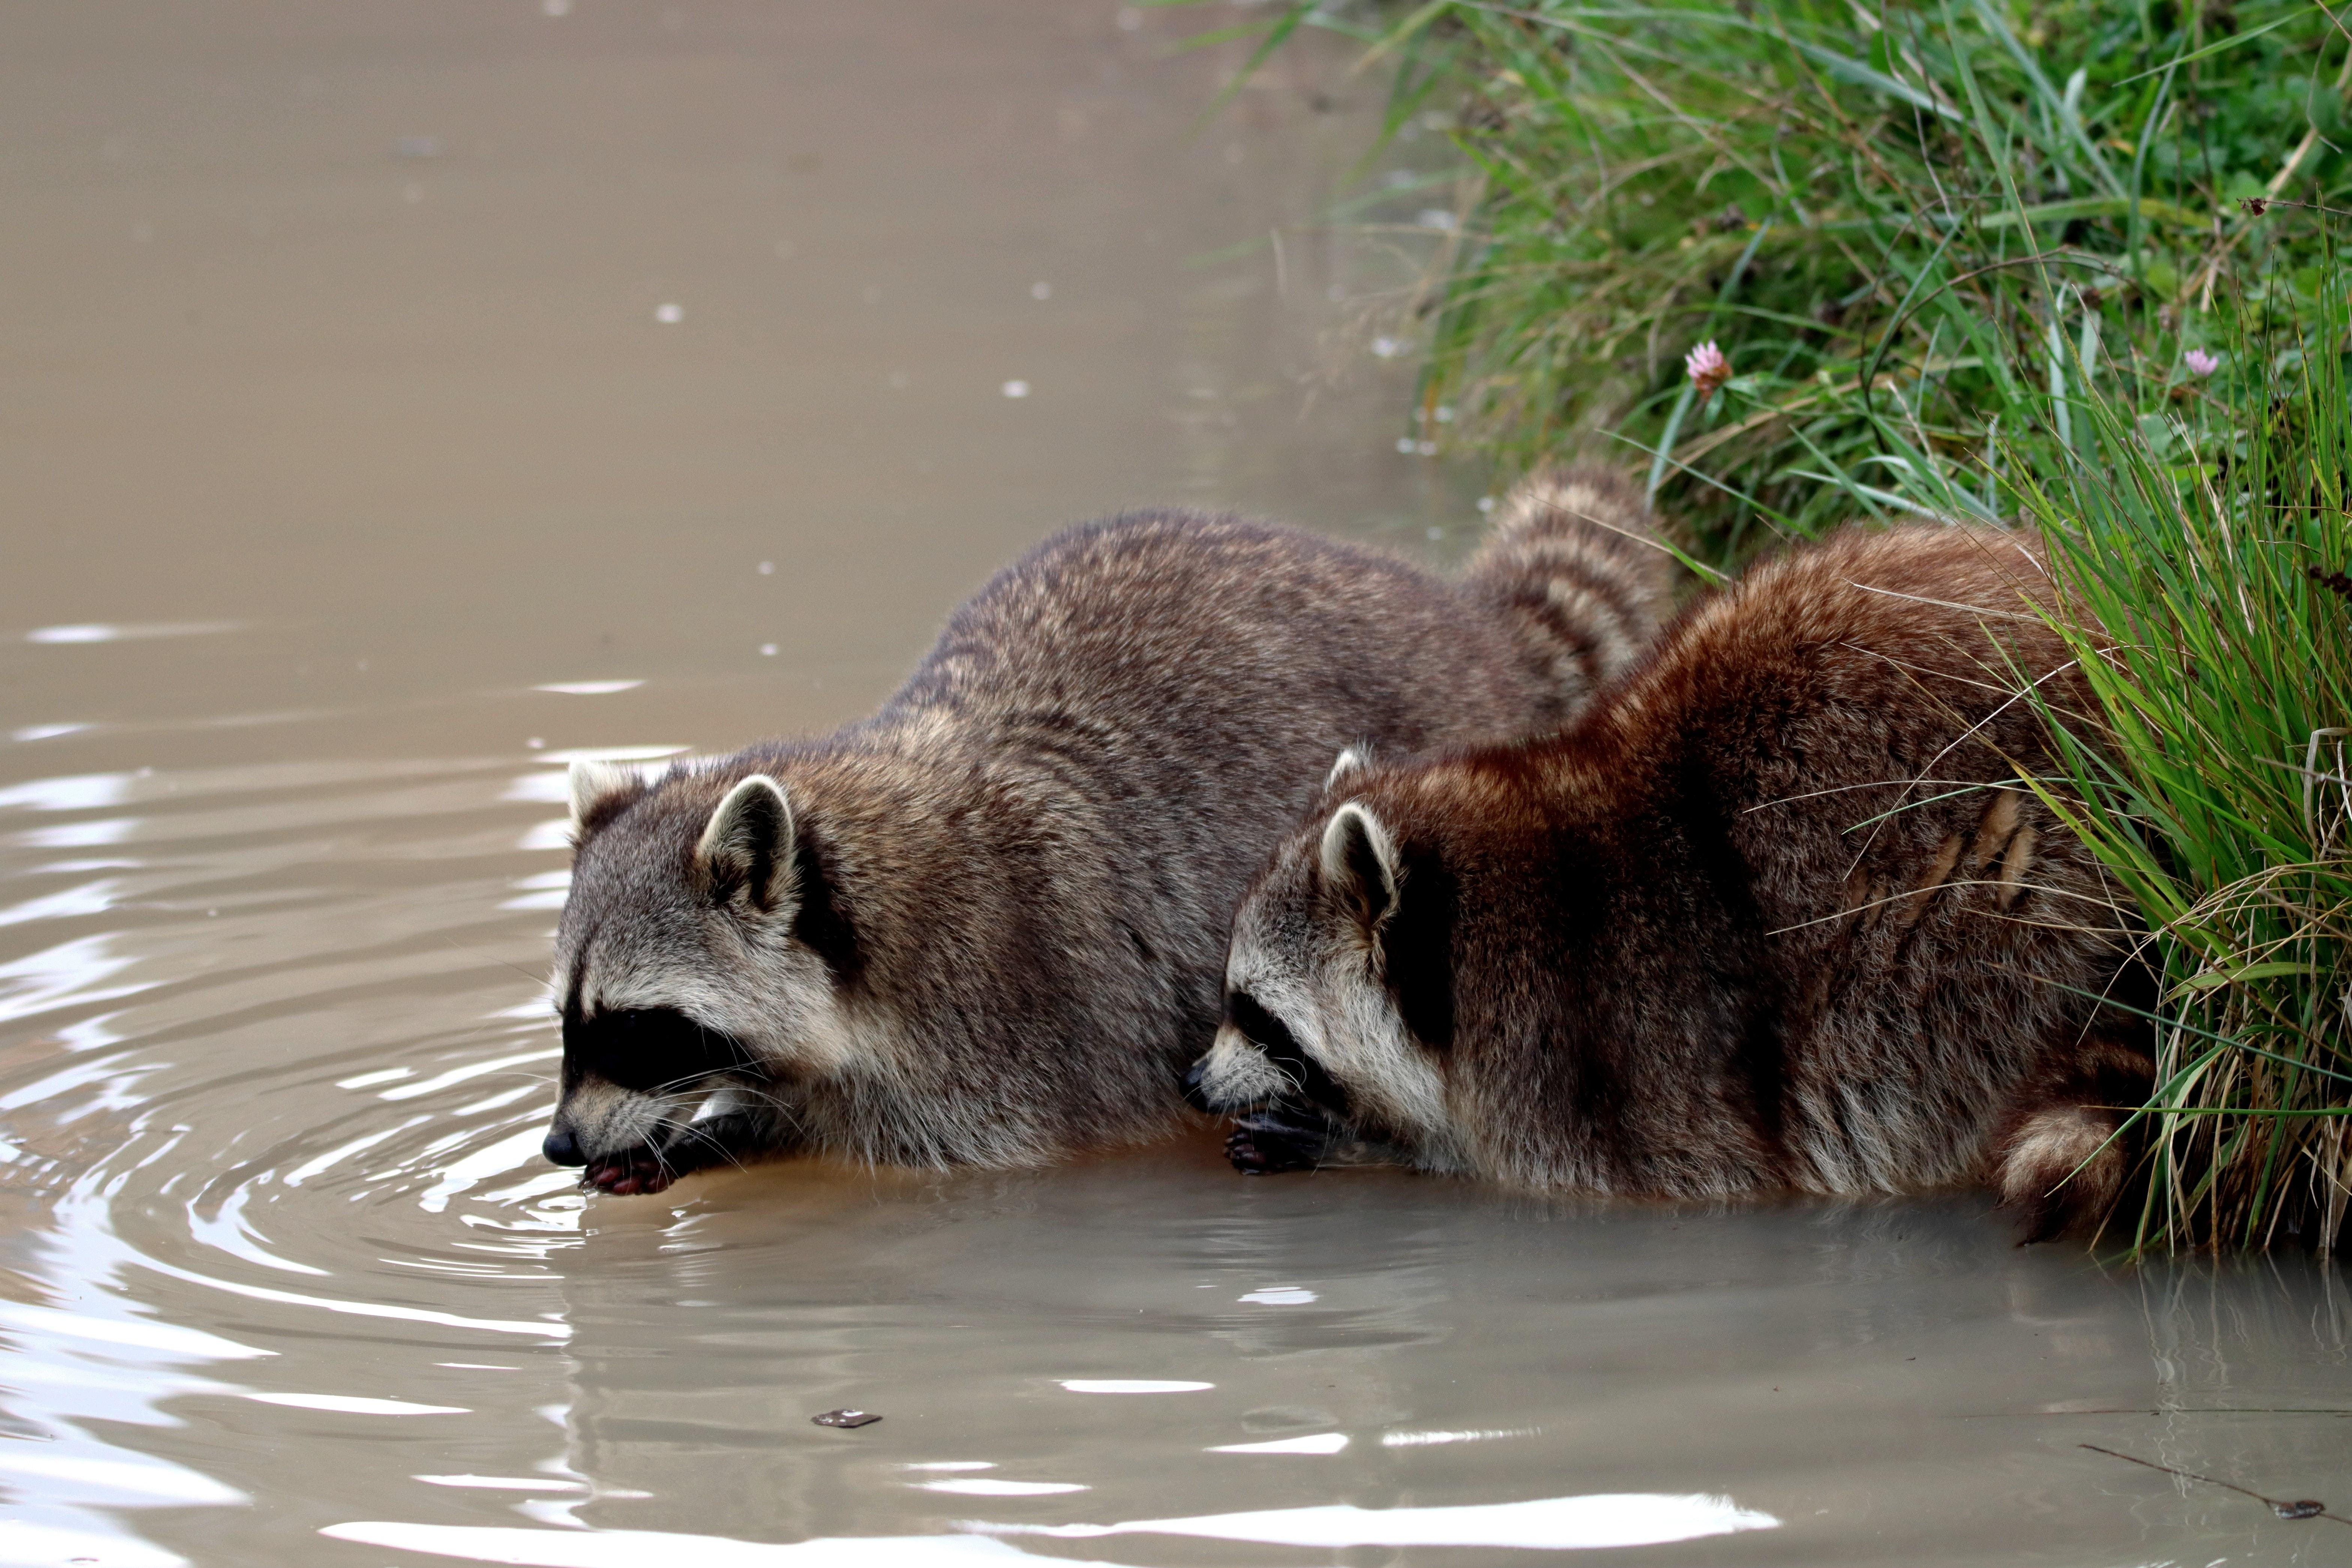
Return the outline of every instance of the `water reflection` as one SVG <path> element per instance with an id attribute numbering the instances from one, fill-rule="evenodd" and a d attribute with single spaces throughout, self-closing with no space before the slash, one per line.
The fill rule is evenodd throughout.
<path id="1" fill-rule="evenodd" d="M 0 1482 L 12 1495 L 7 1517 L 0 1520 L 0 1562 L 178 1564 L 183 1559 L 140 1543 L 118 1520 L 118 1510 L 224 1507 L 251 1503 L 250 1494 L 198 1468 L 121 1440 L 132 1429 L 173 1426 L 164 1402 L 231 1387 L 206 1373 L 218 1363 L 252 1360 L 273 1352 L 195 1329 L 137 1317 L 127 1303 L 100 1292 L 76 1311 L 0 1300 L 0 1386 L 10 1390 L 9 1411 L 0 1441 Z"/>
<path id="2" fill-rule="evenodd" d="M 763 1544 L 715 1536 L 661 1531 L 615 1531 L 577 1535 L 542 1530 L 363 1521 L 330 1526 L 320 1532 L 331 1538 L 487 1563 L 537 1565 L 541 1568 L 643 1568 L 649 1563 L 692 1563 L 706 1568 L 868 1568 L 883 1563 L 914 1568 L 1041 1561 L 1004 1542 L 982 1536 L 846 1538 L 785 1544 Z M 1114 1568 L 1111 1564 L 1058 1556 L 1049 1561 L 1076 1568 Z"/>
<path id="3" fill-rule="evenodd" d="M 1546 1499 L 1513 1503 L 1370 1510 L 1336 1505 L 1093 1525 L 1036 1526 L 976 1525 L 975 1529 L 999 1534 L 1025 1534 L 1076 1540 L 1132 1534 L 1172 1535 L 1331 1549 L 1360 1546 L 1457 1546 L 1569 1551 L 1658 1544 L 1778 1527 L 1781 1521 L 1719 1497 L 1622 1494 Z"/>
<path id="4" fill-rule="evenodd" d="M 69 645 L 106 643 L 213 635 L 239 630 L 237 622 L 188 622 L 139 625 L 79 624 L 39 627 L 23 634 L 25 642 L 39 645 Z"/>

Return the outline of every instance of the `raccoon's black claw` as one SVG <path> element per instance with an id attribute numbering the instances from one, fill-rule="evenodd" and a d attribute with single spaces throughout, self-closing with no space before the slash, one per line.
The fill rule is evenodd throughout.
<path id="1" fill-rule="evenodd" d="M 1268 1118 L 1255 1118 L 1237 1127 L 1226 1142 L 1225 1153 L 1230 1163 L 1241 1173 L 1254 1175 L 1314 1168 L 1328 1136 L 1321 1128 L 1307 1128 Z"/>
<path id="2" fill-rule="evenodd" d="M 1261 1141 L 1261 1135 L 1244 1131 L 1236 1131 L 1225 1142 L 1225 1161 L 1243 1175 L 1274 1175 L 1279 1171 L 1302 1171 L 1316 1163 L 1309 1159 L 1297 1159 L 1296 1152 L 1272 1138 Z"/>

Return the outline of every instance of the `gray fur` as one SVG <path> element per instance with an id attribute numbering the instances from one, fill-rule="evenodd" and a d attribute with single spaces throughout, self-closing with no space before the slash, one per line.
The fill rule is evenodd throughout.
<path id="1" fill-rule="evenodd" d="M 582 775 L 573 886 L 558 931 L 555 979 L 566 1025 L 564 1089 L 548 1150 L 608 1192 L 656 1191 L 682 1168 L 792 1142 L 874 1162 L 1009 1166 L 1159 1135 L 1181 1123 L 1177 1076 L 1214 1035 L 1229 915 L 1267 848 L 1313 799 L 1343 747 L 1386 756 L 1539 732 L 1568 716 L 1652 634 L 1666 605 L 1664 558 L 1626 543 L 1649 526 L 1637 497 L 1603 475 L 1576 491 L 1580 516 L 1525 500 L 1457 585 L 1378 552 L 1230 517 L 1145 511 L 1064 531 L 1000 574 L 952 616 L 934 650 L 877 714 L 823 739 L 766 742 L 646 780 L 608 773 Z"/>

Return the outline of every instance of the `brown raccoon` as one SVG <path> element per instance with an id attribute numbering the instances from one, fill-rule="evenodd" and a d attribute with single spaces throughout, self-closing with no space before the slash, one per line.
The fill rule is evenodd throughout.
<path id="1" fill-rule="evenodd" d="M 2044 618 L 2054 600 L 2038 542 L 2019 534 L 1917 524 L 1878 534 L 1853 531 L 1765 565 L 1688 611 L 1637 668 L 1561 737 L 1340 773 L 1244 900 L 1228 959 L 1226 1025 L 1189 1080 L 1199 1105 L 1248 1114 L 1228 1150 L 1244 1170 L 1311 1163 L 1341 1138 L 1389 1145 L 1411 1163 L 1538 1186 L 1655 1195 L 1902 1192 L 1990 1179 L 2035 1237 L 2105 1214 L 2127 1172 L 2116 1110 L 2145 1100 L 2151 1068 L 2130 1003 L 2145 1001 L 2132 927 L 2092 855 L 2019 780 L 2058 771 L 2053 740 L 2022 687 L 2032 681 L 2057 711 L 2087 716 L 2092 706 L 2064 643 Z"/>
<path id="2" fill-rule="evenodd" d="M 1610 478 L 1570 473 L 1527 489 L 1458 584 L 1380 552 L 1228 517 L 1147 511 L 1063 532 L 1002 574 L 952 616 L 937 647 L 880 712 L 824 739 L 771 742 L 647 779 L 613 768 L 574 770 L 575 879 L 558 931 L 554 983 L 564 1026 L 562 1094 L 545 1152 L 608 1193 L 657 1191 L 682 1170 L 791 1142 L 886 1163 L 1017 1164 L 1168 1131 L 1184 1113 L 1176 1078 L 1214 1035 L 1229 915 L 1255 867 L 1310 802 L 1343 746 L 1389 752 L 1521 736 L 1553 727 L 1648 642 L 1664 613 L 1667 574 L 1638 496 Z"/>

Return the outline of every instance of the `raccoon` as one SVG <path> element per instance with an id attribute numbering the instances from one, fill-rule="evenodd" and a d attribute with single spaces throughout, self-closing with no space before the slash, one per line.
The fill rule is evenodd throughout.
<path id="1" fill-rule="evenodd" d="M 2018 533 L 1923 524 L 1843 534 L 1762 566 L 1686 612 L 1639 666 L 1561 736 L 1391 765 L 1347 764 L 1256 879 L 1238 914 L 1226 969 L 1225 1016 L 1213 1048 L 1187 1078 L 1196 1105 L 1244 1117 L 1227 1152 L 1244 1172 L 1293 1168 L 1366 1146 L 1423 1169 L 1604 1194 L 1707 1198 L 1767 1192 L 1899 1193 L 1990 1180 L 2035 1239 L 2105 1213 L 2129 1164 L 2116 1131 L 2147 1092 L 2152 1067 L 2133 1005 L 2147 1001 L 2136 931 L 2092 854 L 2021 780 L 2055 773 L 2060 754 L 2027 684 L 2088 740 L 2094 704 L 2050 616 L 2056 604 L 2039 542 Z"/>
<path id="2" fill-rule="evenodd" d="M 1229 915 L 1255 865 L 1313 799 L 1335 750 L 1365 755 L 1517 737 L 1555 727 L 1648 644 L 1666 611 L 1670 573 L 1638 495 L 1612 475 L 1570 471 L 1527 486 L 1458 584 L 1368 549 L 1231 517 L 1150 510 L 1071 529 L 1040 545 L 953 614 L 936 647 L 879 712 L 823 739 L 769 742 L 658 777 L 583 763 L 573 771 L 574 882 L 557 931 L 554 984 L 564 1035 L 561 1098 L 543 1152 L 607 1194 L 657 1192 L 685 1170 L 793 1144 L 870 1162 L 1012 1166 L 1164 1133 L 1187 1118 L 1177 1079 L 1214 1035 Z"/>

